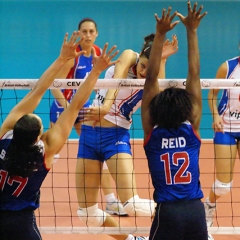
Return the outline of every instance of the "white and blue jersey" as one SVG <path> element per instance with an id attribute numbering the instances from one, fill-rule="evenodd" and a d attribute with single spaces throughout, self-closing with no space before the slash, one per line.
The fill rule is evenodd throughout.
<path id="1" fill-rule="evenodd" d="M 145 152 L 148 160 L 148 164 L 154 188 L 154 199 L 156 203 L 184 200 L 201 199 L 203 195 L 200 184 L 199 177 L 199 154 L 201 141 L 195 133 L 190 123 L 185 121 L 177 130 L 173 129 L 169 130 L 159 127 L 155 127 L 150 134 L 144 145 Z"/>
<path id="2" fill-rule="evenodd" d="M 87 78 L 87 77 L 91 71 L 93 66 L 92 62 L 93 58 L 91 54 L 89 57 L 82 55 L 75 59 L 74 65 L 72 69 L 69 72 L 66 78 L 67 79 L 83 79 Z M 65 109 L 59 104 L 60 103 L 56 100 L 55 99 L 51 106 L 50 113 L 50 121 L 54 123 L 56 122 L 59 116 L 63 111 Z M 75 94 L 77 90 L 78 89 L 62 89 L 63 94 L 66 100 L 70 103 Z M 98 46 L 94 45 L 93 46 L 95 49 L 97 56 L 100 56 L 102 51 Z M 80 111 L 75 123 L 79 122 L 83 117 L 84 112 Z M 88 100 L 84 105 L 83 107 L 89 107 L 90 105 L 90 100 Z M 80 45 L 76 50 L 78 52 L 82 50 Z"/>
<path id="3" fill-rule="evenodd" d="M 79 144 L 78 154 L 78 158 L 90 159 L 97 160 L 103 162 L 107 160 L 116 154 L 122 153 L 126 153 L 132 155 L 131 150 L 130 138 L 129 129 L 131 125 L 132 121 L 131 115 L 140 107 L 142 98 L 142 90 L 120 89 L 112 106 L 108 114 L 103 117 L 114 124 L 118 126 L 118 128 L 114 127 L 108 127 L 104 128 L 103 126 L 92 128 L 92 126 L 82 125 L 80 140 L 81 144 Z M 103 103 L 108 89 L 99 89 L 97 92 L 94 100 L 92 106 L 101 106 Z M 136 78 L 136 68 L 139 57 L 138 53 L 136 53 L 136 61 L 134 65 L 129 69 L 127 79 Z M 113 78 L 115 66 L 111 66 L 106 72 L 105 77 L 107 79 Z"/>
<path id="4" fill-rule="evenodd" d="M 120 89 L 113 103 L 109 112 L 103 118 L 117 125 L 118 126 L 128 129 L 130 129 L 132 122 L 132 114 L 137 111 L 137 110 L 141 105 L 143 90 L 133 89 Z M 95 106 L 101 106 L 103 103 L 108 89 L 99 89 L 96 95 L 92 105 Z M 129 69 L 128 74 L 126 78 L 128 79 L 132 79 L 137 78 L 136 71 L 137 62 L 139 61 L 139 57 L 138 53 L 136 53 L 137 57 L 136 59 L 136 63 Z M 106 72 L 105 77 L 105 79 L 108 79 L 113 78 L 115 66 L 111 66 Z"/>
<path id="5" fill-rule="evenodd" d="M 3 164 L 3 160 L 13 137 L 13 131 L 11 130 L 4 135 L 0 140 L 0 211 L 13 211 L 32 210 L 36 210 L 39 206 L 40 192 L 40 188 L 42 184 L 50 169 L 47 169 L 44 162 L 44 143 L 40 140 L 39 142 L 35 143 L 43 148 L 43 154 L 42 161 L 43 163 L 41 168 L 34 172 L 30 177 L 25 178 L 18 176 L 9 177 L 8 172 L 5 168 L 5 165 Z"/>
<path id="6" fill-rule="evenodd" d="M 219 114 L 222 118 L 223 122 L 223 131 L 226 132 L 240 132 L 240 90 L 236 88 L 232 88 L 230 89 L 226 89 L 224 90 L 220 101 L 218 106 L 218 110 Z M 236 57 L 226 61 L 227 65 L 227 72 L 226 79 L 240 79 L 240 57 Z"/>

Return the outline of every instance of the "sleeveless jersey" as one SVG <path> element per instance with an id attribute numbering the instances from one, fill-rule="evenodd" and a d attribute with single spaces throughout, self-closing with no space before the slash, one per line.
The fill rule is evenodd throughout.
<path id="1" fill-rule="evenodd" d="M 240 90 L 236 88 L 231 88 L 233 89 L 226 89 L 224 90 L 220 101 L 218 107 L 218 111 L 223 120 L 223 130 L 226 132 L 240 132 Z M 240 79 L 240 57 L 236 57 L 226 61 L 228 67 L 227 72 L 226 79 Z"/>
<path id="2" fill-rule="evenodd" d="M 143 90 L 131 89 L 120 89 L 111 108 L 107 115 L 104 116 L 104 119 L 126 129 L 130 129 L 132 121 L 132 115 L 141 105 Z M 92 105 L 95 106 L 101 106 L 103 103 L 108 89 L 99 89 L 96 94 L 95 98 Z M 136 71 L 137 62 L 139 61 L 139 55 L 140 54 L 136 53 L 137 57 L 136 59 L 136 63 L 129 69 L 128 74 L 126 78 L 128 79 L 132 79 L 137 78 Z M 108 79 L 113 78 L 115 66 L 111 66 L 106 72 L 105 77 L 105 79 Z"/>
<path id="3" fill-rule="evenodd" d="M 41 168 L 37 171 L 34 171 L 32 175 L 28 178 L 24 178 L 19 176 L 15 176 L 10 178 L 3 162 L 5 155 L 9 145 L 12 140 L 13 136 L 13 131 L 11 130 L 4 135 L 0 140 L 0 211 L 11 211 L 30 210 L 34 210 L 39 207 L 40 191 L 41 186 L 43 181 L 47 175 L 50 169 L 46 169 L 44 162 L 44 144 L 41 140 L 36 144 L 42 147 L 43 151 L 43 155 L 42 159 L 43 163 Z"/>
<path id="4" fill-rule="evenodd" d="M 173 129 L 169 130 L 159 127 L 155 127 L 144 144 L 145 152 L 148 160 L 148 164 L 154 188 L 154 201 L 158 203 L 169 201 L 187 200 L 196 199 L 201 199 L 203 195 L 200 185 L 199 176 L 199 154 L 201 141 L 194 132 L 190 123 L 186 121 L 176 130 Z"/>
<path id="5" fill-rule="evenodd" d="M 85 79 L 88 75 L 92 69 L 93 64 L 92 63 L 93 58 L 91 54 L 89 57 L 87 57 L 83 55 L 76 58 L 75 59 L 74 65 L 72 69 L 69 72 L 66 78 L 69 79 Z M 63 89 L 62 91 L 65 98 L 68 102 L 72 102 L 71 101 L 77 90 L 78 89 Z M 100 56 L 102 51 L 98 46 L 94 45 L 93 46 L 94 48 L 97 56 Z M 78 52 L 82 50 L 80 45 L 79 45 L 76 51 Z"/>

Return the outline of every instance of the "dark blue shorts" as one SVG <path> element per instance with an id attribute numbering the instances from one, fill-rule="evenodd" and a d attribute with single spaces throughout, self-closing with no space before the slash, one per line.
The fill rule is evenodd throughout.
<path id="1" fill-rule="evenodd" d="M 127 153 L 132 155 L 131 151 L 130 138 L 129 130 L 124 128 L 118 127 L 109 128 L 97 127 L 94 128 L 86 125 L 82 125 L 78 153 L 77 157 L 80 158 L 96 160 L 103 162 L 118 153 Z"/>
<path id="2" fill-rule="evenodd" d="M 205 214 L 204 206 L 200 199 L 196 199 L 192 200 L 185 200 L 174 202 L 170 202 L 158 203 L 156 209 L 155 216 L 151 227 L 149 240 L 208 240 L 208 235 Z"/>
<path id="3" fill-rule="evenodd" d="M 238 132 L 223 132 L 225 133 L 219 132 L 215 132 L 214 137 L 214 144 L 229 145 L 235 145 L 238 143 L 236 142 L 240 140 L 240 133 Z"/>
<path id="4" fill-rule="evenodd" d="M 17 239 L 18 240 L 41 240 L 42 238 L 36 223 L 36 219 L 33 211 L 29 210 L 30 211 L 24 210 L 26 211 L 0 211 L 0 239 L 3 240 L 13 240 Z"/>
<path id="5" fill-rule="evenodd" d="M 51 106 L 50 111 L 50 122 L 55 123 L 56 123 L 56 122 L 60 115 L 64 110 L 64 108 L 55 100 L 54 100 Z M 84 109 L 80 110 L 77 118 L 75 122 L 75 124 L 79 122 L 84 118 L 84 110 L 82 110 Z M 90 100 L 89 100 L 84 104 L 83 108 L 85 107 L 89 107 L 91 104 Z"/>

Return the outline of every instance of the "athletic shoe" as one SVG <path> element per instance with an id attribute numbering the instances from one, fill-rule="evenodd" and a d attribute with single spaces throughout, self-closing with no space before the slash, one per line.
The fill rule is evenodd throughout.
<path id="1" fill-rule="evenodd" d="M 111 203 L 107 203 L 106 206 L 106 212 L 112 215 L 114 215 L 125 216 L 128 214 L 124 211 L 123 206 L 120 202 L 120 201 L 116 199 L 115 201 Z"/>
<path id="2" fill-rule="evenodd" d="M 149 237 L 139 236 L 134 236 L 134 240 L 149 240 Z"/>
<path id="3" fill-rule="evenodd" d="M 212 207 L 207 204 L 207 202 L 204 203 L 206 217 L 207 227 L 212 227 L 213 225 L 213 219 L 215 214 L 216 208 L 217 207 Z"/>
<path id="4" fill-rule="evenodd" d="M 208 240 L 214 240 L 213 236 L 212 235 L 208 233 Z"/>

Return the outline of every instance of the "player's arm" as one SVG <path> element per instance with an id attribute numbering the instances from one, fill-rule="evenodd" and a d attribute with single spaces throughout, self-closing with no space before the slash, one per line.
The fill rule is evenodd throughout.
<path id="1" fill-rule="evenodd" d="M 172 37 L 172 41 L 166 40 L 165 41 L 163 45 L 162 56 L 161 62 L 160 65 L 160 69 L 158 77 L 160 79 L 165 79 L 166 77 L 165 69 L 167 60 L 168 58 L 169 57 L 174 54 L 177 53 L 178 49 L 178 40 L 176 35 L 173 35 Z"/>
<path id="2" fill-rule="evenodd" d="M 66 79 L 66 77 L 71 69 L 74 65 L 74 59 L 70 59 L 63 67 L 58 74 L 57 73 L 56 79 Z M 65 98 L 61 90 L 59 89 L 51 89 L 51 92 L 53 96 L 61 105 L 61 106 L 65 108 L 68 107 L 68 102 Z"/>
<path id="3" fill-rule="evenodd" d="M 82 40 L 76 42 L 80 32 L 74 32 L 71 37 L 67 42 L 68 34 L 65 35 L 59 57 L 53 62 L 51 66 L 47 69 L 36 83 L 33 89 L 13 108 L 3 123 L 1 128 L 0 135 L 2 135 L 13 128 L 18 119 L 25 115 L 25 114 L 32 113 L 38 105 L 47 89 L 48 89 L 60 70 L 66 63 L 69 59 L 74 58 L 81 55 L 83 52 L 76 52 L 76 46 L 82 42 Z"/>
<path id="4" fill-rule="evenodd" d="M 42 138 L 45 143 L 47 162 L 50 163 L 52 162 L 53 155 L 61 150 L 71 131 L 79 111 L 85 103 L 89 97 L 102 71 L 108 67 L 116 63 L 116 61 L 110 61 L 117 55 L 118 51 L 114 53 L 113 52 L 117 46 L 112 47 L 108 52 L 107 49 L 108 44 L 105 44 L 102 55 L 98 59 L 93 68 L 86 79 L 81 85 L 74 96 L 68 108 L 65 109 L 58 119 L 55 125 L 44 134 Z"/>
<path id="5" fill-rule="evenodd" d="M 136 62 L 136 60 L 137 56 L 135 52 L 129 49 L 124 51 L 119 58 L 119 62 L 115 65 L 114 75 L 113 78 L 116 79 L 123 79 L 127 78 L 128 72 L 130 67 L 134 65 Z M 117 89 L 109 89 L 107 92 L 103 105 L 103 109 L 104 107 L 107 113 L 110 109 L 117 95 L 119 90 Z"/>
<path id="6" fill-rule="evenodd" d="M 104 98 L 103 106 L 91 107 L 85 109 L 88 111 L 85 115 L 84 121 L 89 121 L 93 120 L 94 121 L 93 125 L 97 125 L 95 124 L 100 121 L 109 111 L 118 93 L 118 89 L 109 89 L 106 94 Z M 125 50 L 120 56 L 117 61 L 115 65 L 114 74 L 113 78 L 116 79 L 124 79 L 127 77 L 129 69 L 132 66 L 136 63 L 137 55 L 136 53 L 131 50 Z"/>
<path id="7" fill-rule="evenodd" d="M 210 89 L 209 93 L 208 94 L 208 102 L 210 110 L 212 114 L 213 120 L 213 129 L 216 131 L 222 131 L 222 118 L 219 116 L 218 111 L 217 105 L 218 103 L 218 94 L 220 90 L 221 89 Z M 222 79 L 226 78 L 227 74 L 227 64 L 226 62 L 222 64 L 221 65 L 218 69 L 216 76 L 217 79 Z"/>
<path id="8" fill-rule="evenodd" d="M 152 99 L 159 93 L 159 89 L 158 78 L 160 69 L 162 52 L 163 48 L 164 40 L 167 32 L 173 28 L 178 22 L 171 23 L 173 19 L 177 13 L 175 12 L 171 17 L 170 14 L 171 9 L 169 6 L 167 14 L 164 8 L 162 14 L 162 18 L 159 18 L 155 13 L 155 17 L 157 24 L 156 29 L 156 33 L 154 38 L 148 64 L 146 78 L 144 86 L 141 112 L 143 129 L 144 131 L 144 139 L 146 140 L 153 127 L 150 116 L 149 109 L 149 105 Z"/>
<path id="9" fill-rule="evenodd" d="M 203 6 L 200 6 L 197 11 L 197 3 L 195 3 L 192 10 L 190 2 L 188 2 L 188 16 L 184 17 L 178 13 L 179 17 L 185 26 L 187 31 L 188 51 L 188 73 L 186 83 L 186 90 L 190 92 L 194 96 L 195 100 L 193 103 L 193 114 L 192 118 L 193 122 L 192 125 L 195 130 L 199 133 L 199 129 L 202 112 L 202 94 L 200 80 L 200 62 L 199 49 L 198 44 L 197 29 L 202 19 L 207 13 L 205 11 L 202 15 L 201 13 Z"/>

